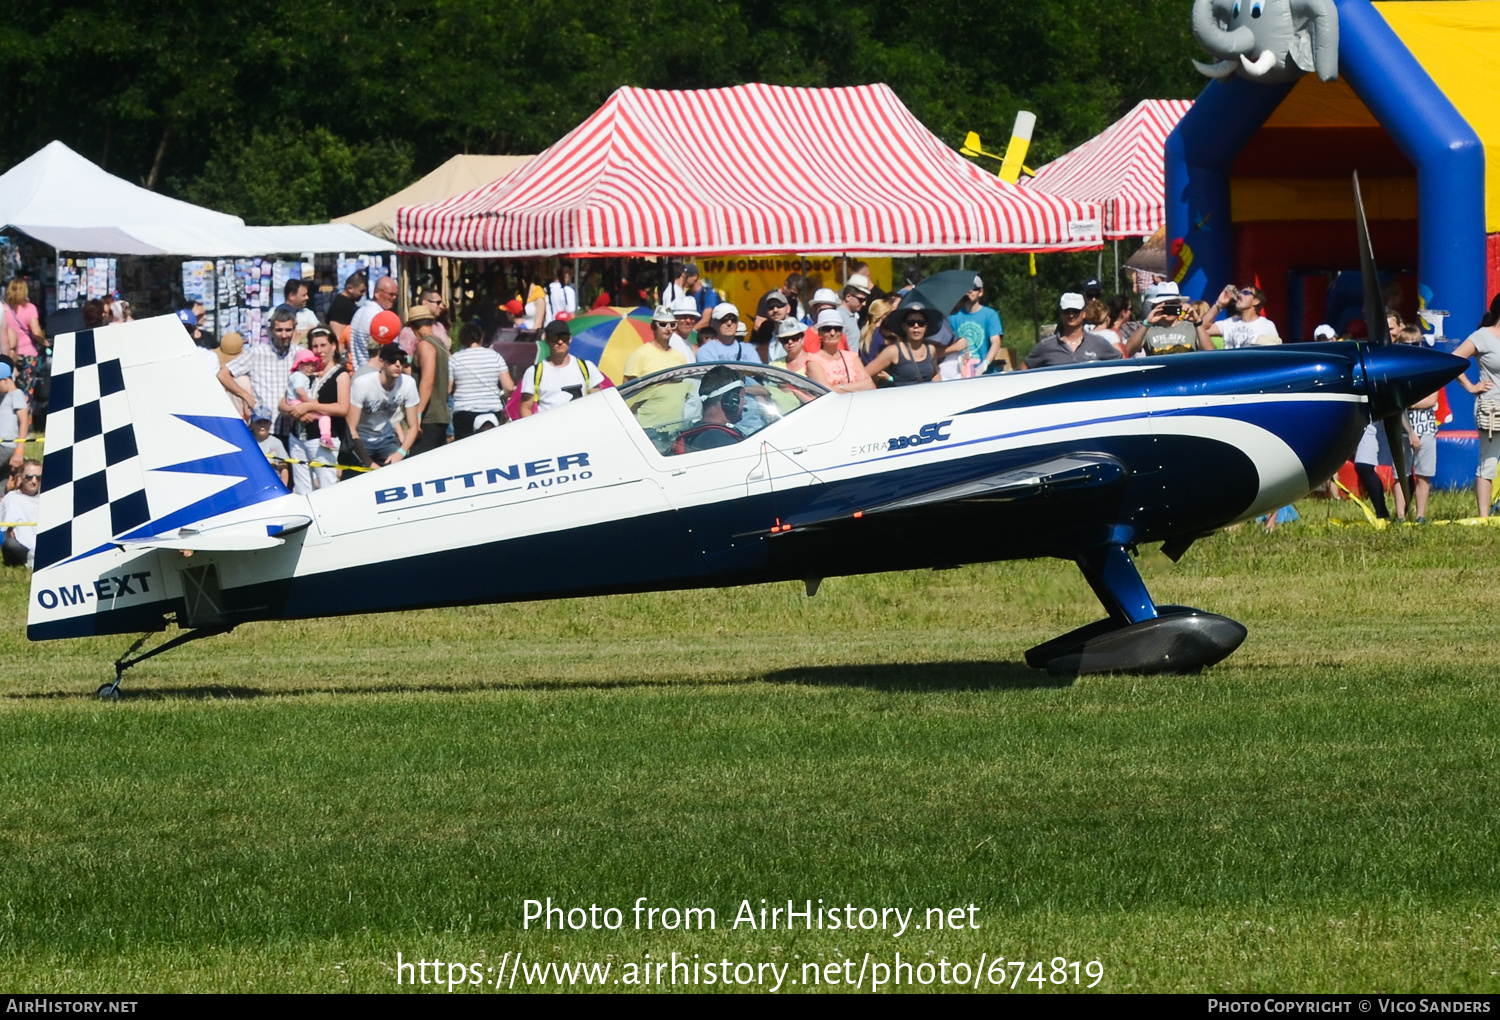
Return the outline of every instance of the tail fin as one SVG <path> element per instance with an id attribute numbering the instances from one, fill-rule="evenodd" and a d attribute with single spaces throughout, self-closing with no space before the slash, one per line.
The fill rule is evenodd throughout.
<path id="1" fill-rule="evenodd" d="M 230 511 L 285 495 L 286 491 L 218 381 L 207 359 L 172 315 L 58 336 L 55 341 L 35 563 L 36 571 L 108 550 L 113 540 L 158 535 Z"/>

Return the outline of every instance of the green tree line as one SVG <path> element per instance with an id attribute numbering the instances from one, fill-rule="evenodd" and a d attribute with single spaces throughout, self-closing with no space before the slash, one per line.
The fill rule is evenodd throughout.
<path id="1" fill-rule="evenodd" d="M 622 0 L 605 6 L 542 0 L 375 0 L 337 4 L 324 0 L 253 0 L 208 4 L 192 0 L 37 0 L 11 6 L 0 27 L 0 163 L 8 167 L 56 138 L 123 178 L 260 223 L 318 222 L 371 204 L 457 153 L 538 153 L 593 111 L 619 86 L 693 89 L 757 81 L 806 87 L 887 82 L 923 123 L 955 148 L 970 129 L 1001 149 L 1018 109 L 1031 109 L 1040 120 L 1028 163 L 1037 166 L 1092 136 L 1142 98 L 1192 97 L 1203 85 L 1193 68 L 1189 0 L 1145 0 L 1108 4 L 1079 0 L 932 0 L 919 4 L 882 0 L 676 0 Z M 847 124 L 803 139 L 809 147 L 840 144 L 836 132 L 858 132 L 861 125 Z M 1091 259 L 1043 260 L 1076 268 Z"/>

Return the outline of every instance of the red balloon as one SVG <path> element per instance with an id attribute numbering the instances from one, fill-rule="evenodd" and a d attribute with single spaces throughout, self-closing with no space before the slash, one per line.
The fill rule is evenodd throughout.
<path id="1" fill-rule="evenodd" d="M 402 323 L 398 315 L 392 311 L 381 311 L 372 318 L 370 328 L 371 336 L 374 341 L 382 345 L 394 342 L 402 329 Z"/>

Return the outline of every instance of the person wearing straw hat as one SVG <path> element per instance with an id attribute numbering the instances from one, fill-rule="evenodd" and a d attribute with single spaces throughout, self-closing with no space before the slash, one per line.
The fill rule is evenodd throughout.
<path id="1" fill-rule="evenodd" d="M 446 444 L 451 415 L 448 400 L 450 385 L 450 349 L 435 337 L 433 329 L 436 319 L 434 311 L 428 305 L 418 305 L 409 312 L 406 324 L 417 335 L 417 345 L 413 360 L 413 374 L 417 381 L 419 398 L 418 409 L 421 425 L 420 432 L 410 449 L 411 457 Z"/>

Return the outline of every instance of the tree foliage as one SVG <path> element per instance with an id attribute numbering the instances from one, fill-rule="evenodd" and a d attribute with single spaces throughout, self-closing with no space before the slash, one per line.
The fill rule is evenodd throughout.
<path id="1" fill-rule="evenodd" d="M 1040 116 L 1033 166 L 1084 140 L 1141 98 L 1193 96 L 1202 83 L 1187 63 L 1192 51 L 1187 0 L 1100 4 L 1081 0 L 930 0 L 920 6 L 886 0 L 732 0 L 623 0 L 604 6 L 534 0 L 371 0 L 354 6 L 322 0 L 242 0 L 228 5 L 166 0 L 144 5 L 128 0 L 39 0 L 15 7 L 0 26 L 0 75 L 10 99 L 0 110 L 0 161 L 9 166 L 56 137 L 116 174 L 266 222 L 319 219 L 358 209 L 455 153 L 538 152 L 590 113 L 617 87 L 705 88 L 757 81 L 814 87 L 886 81 L 928 127 L 955 146 L 969 129 L 1003 143 L 1017 109 L 1030 108 Z"/>
<path id="2" fill-rule="evenodd" d="M 56 138 L 118 175 L 258 223 L 313 222 L 365 207 L 457 153 L 527 153 L 541 151 L 593 111 L 619 86 L 690 89 L 754 82 L 833 87 L 885 81 L 928 127 L 955 148 L 970 129 L 1000 149 L 1020 108 L 1039 115 L 1029 163 L 1038 166 L 1092 136 L 1142 98 L 1191 98 L 1203 83 L 1193 69 L 1188 0 L 1147 0 L 1102 5 L 1088 0 L 929 0 L 919 5 L 888 0 L 675 0 L 619 0 L 607 6 L 547 0 L 368 0 L 355 6 L 322 0 L 250 0 L 208 5 L 190 0 L 32 0 L 0 20 L 0 76 L 9 100 L 0 106 L 0 164 L 9 166 Z M 969 262 L 986 273 L 991 297 L 1016 327 L 1032 318 L 1025 256 L 997 256 Z M 1094 272 L 1096 255 L 1039 258 L 1040 319 L 1050 321 L 1059 291 Z M 828 144 L 807 125 L 806 145 Z M 926 264 L 929 271 L 957 263 L 950 258 Z"/>
<path id="3" fill-rule="evenodd" d="M 410 146 L 402 142 L 350 143 L 321 126 L 306 130 L 272 133 L 253 128 L 248 139 L 234 138 L 215 148 L 200 173 L 186 181 L 174 182 L 176 191 L 191 202 L 241 216 L 249 222 L 270 224 L 325 221 L 346 211 L 350 195 L 384 196 L 405 186 L 412 179 Z"/>

